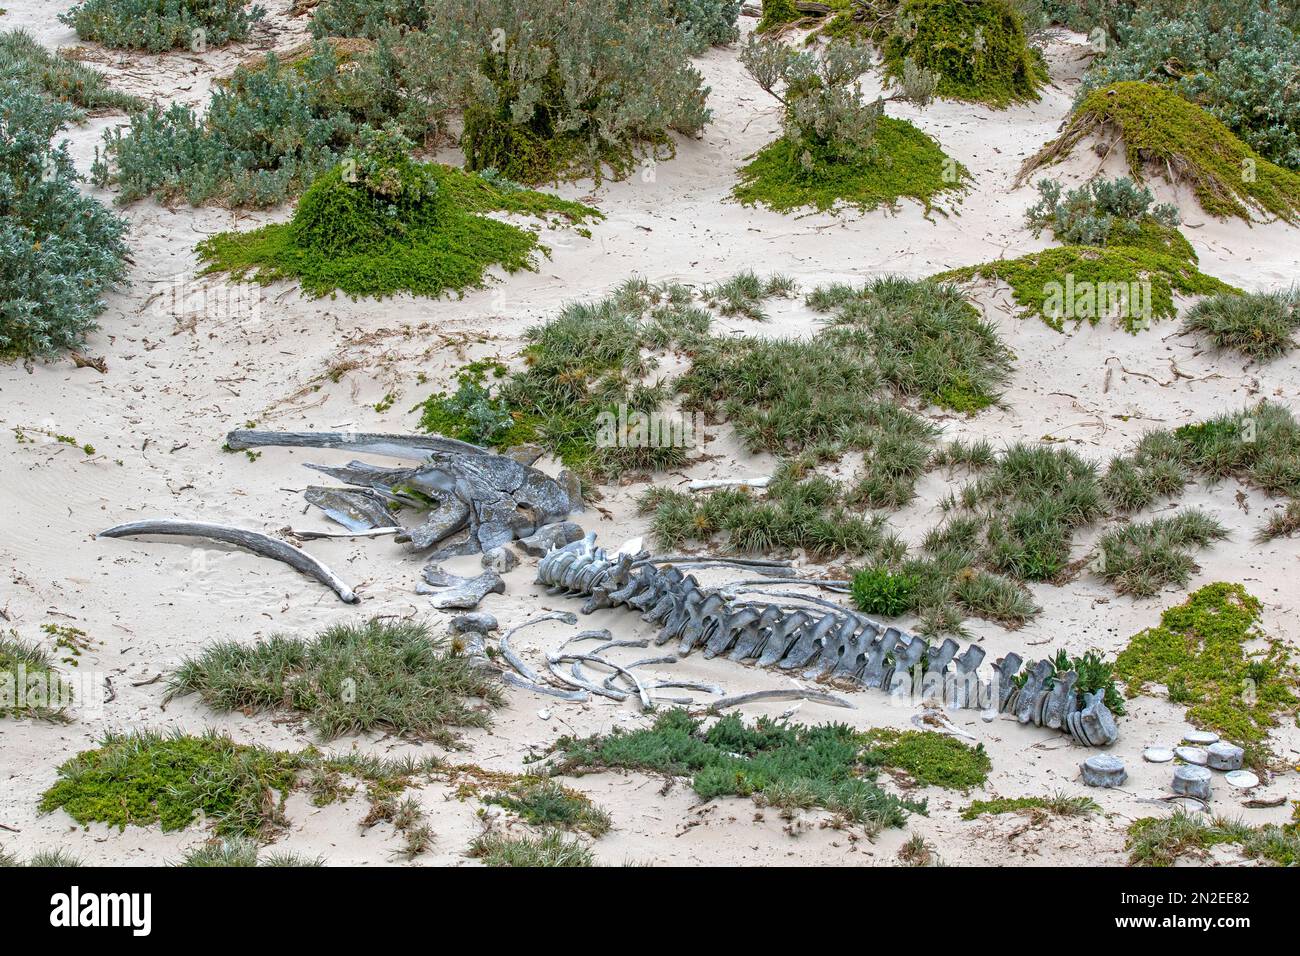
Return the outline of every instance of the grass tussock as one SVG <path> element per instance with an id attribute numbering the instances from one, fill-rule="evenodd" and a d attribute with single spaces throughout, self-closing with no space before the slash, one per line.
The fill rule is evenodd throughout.
<path id="1" fill-rule="evenodd" d="M 22 641 L 14 631 L 6 635 L 0 633 L 0 717 L 27 718 L 59 722 L 67 721 L 66 707 L 72 700 L 72 690 L 54 668 L 50 655 L 39 645 Z"/>
<path id="2" fill-rule="evenodd" d="M 1300 832 L 1295 824 L 1254 826 L 1218 816 L 1211 818 L 1178 808 L 1167 818 L 1140 818 L 1129 825 L 1127 845 L 1131 865 L 1160 867 L 1171 866 L 1188 854 L 1201 854 L 1217 845 L 1234 845 L 1246 859 L 1263 861 L 1280 866 L 1294 866 L 1300 863 Z"/>
<path id="3" fill-rule="evenodd" d="M 185 661 L 171 679 L 171 695 L 197 693 L 208 705 L 224 711 L 284 710 L 303 714 L 316 733 L 326 741 L 343 735 L 378 731 L 449 745 L 455 742 L 454 727 L 487 727 L 490 717 L 477 703 L 499 705 L 503 699 L 497 682 L 445 642 L 433 638 L 426 624 L 376 619 L 360 625 L 344 624 L 331 627 L 312 640 L 279 635 L 249 646 L 230 641 L 213 644 L 198 657 Z"/>
<path id="4" fill-rule="evenodd" d="M 745 270 L 729 279 L 706 288 L 702 293 L 710 306 L 715 308 L 724 316 L 740 316 L 757 321 L 767 321 L 767 316 L 761 307 L 764 300 L 777 296 L 790 297 L 797 288 L 795 281 L 788 276 L 774 273 L 763 279 L 751 270 Z"/>
<path id="5" fill-rule="evenodd" d="M 1264 293 L 1222 294 L 1206 297 L 1195 304 L 1185 315 L 1182 331 L 1200 336 L 1220 351 L 1234 351 L 1256 362 L 1268 362 L 1292 350 L 1296 346 L 1292 335 L 1300 324 L 1300 286 L 1293 286 L 1285 290 Z"/>
<path id="6" fill-rule="evenodd" d="M 736 715 L 728 715 L 707 728 L 683 709 L 671 709 L 659 715 L 652 727 L 632 732 L 617 730 L 606 736 L 560 739 L 554 747 L 556 772 L 571 773 L 616 768 L 691 778 L 692 789 L 705 801 L 725 796 L 748 796 L 763 806 L 773 806 L 791 814 L 798 809 L 822 808 L 834 814 L 842 824 L 862 826 L 870 832 L 902 825 L 908 812 L 925 812 L 925 804 L 892 796 L 873 782 L 872 768 L 882 760 L 852 728 L 837 724 L 808 726 L 761 718 L 750 728 Z"/>
<path id="7" fill-rule="evenodd" d="M 727 549 L 740 554 L 800 549 L 819 557 L 874 554 L 897 547 L 895 540 L 886 532 L 883 517 L 864 517 L 847 507 L 854 494 L 842 484 L 818 475 L 800 476 L 799 463 L 785 463 L 762 495 L 743 489 L 724 489 L 700 497 L 656 487 L 648 490 L 638 503 L 642 512 L 652 514 L 651 531 L 658 544 L 669 549 L 690 541 L 708 541 L 718 535 L 725 536 Z"/>
<path id="8" fill-rule="evenodd" d="M 549 779 L 526 777 L 506 788 L 484 796 L 484 802 L 501 806 L 517 815 L 525 822 L 535 827 L 552 828 L 582 832 L 597 838 L 605 834 L 611 827 L 611 817 L 584 795 Z"/>
<path id="9" fill-rule="evenodd" d="M 1171 517 L 1159 517 L 1116 527 L 1105 531 L 1098 542 L 1096 564 L 1098 572 L 1118 593 L 1143 598 L 1154 596 L 1170 584 L 1184 588 L 1198 567 L 1189 553 L 1190 549 L 1202 549 L 1229 536 L 1228 530 L 1217 519 L 1198 509 L 1189 509 Z"/>
<path id="10" fill-rule="evenodd" d="M 683 464 L 687 434 L 666 436 L 677 441 L 651 441 L 650 414 L 664 410 L 672 396 L 667 383 L 648 380 L 666 350 L 687 350 L 707 338 L 713 316 L 698 305 L 692 289 L 678 283 L 655 284 L 632 278 L 602 300 L 566 304 L 555 318 L 526 330 L 522 369 L 511 373 L 502 365 L 471 364 L 461 373 L 456 393 L 437 393 L 420 405 L 422 429 L 498 448 L 525 442 L 541 442 L 570 468 L 587 477 L 605 481 L 628 472 L 665 469 Z"/>
<path id="11" fill-rule="evenodd" d="M 55 99 L 92 114 L 114 111 L 134 111 L 144 107 L 144 101 L 135 96 L 112 89 L 103 73 L 56 52 L 51 52 L 24 30 L 0 31 L 0 76 L 15 78 Z"/>
<path id="12" fill-rule="evenodd" d="M 1196 726 L 1213 731 L 1245 748 L 1248 763 L 1261 768 L 1269 764 L 1269 733 L 1282 715 L 1294 713 L 1299 705 L 1297 672 L 1283 643 L 1266 637 L 1259 628 L 1261 603 L 1239 584 L 1219 582 L 1199 588 L 1182 604 L 1165 610 L 1158 625 L 1134 635 L 1115 660 L 1115 675 L 1123 681 L 1129 698 L 1146 691 L 1152 685 L 1163 685 L 1171 702 L 1187 706 L 1186 719 Z"/>
<path id="13" fill-rule="evenodd" d="M 85 865 L 80 859 L 69 851 L 59 848 L 48 850 L 39 850 L 25 861 L 0 847 L 0 868 L 15 868 L 19 867 L 42 868 L 78 868 Z"/>
<path id="14" fill-rule="evenodd" d="M 591 850 L 576 839 L 567 838 L 559 831 L 551 831 L 537 836 L 528 835 L 512 836 L 497 832 L 487 832 L 474 839 L 467 855 L 491 867 L 594 867 L 594 858 Z"/>
<path id="15" fill-rule="evenodd" d="M 261 846 L 254 840 L 239 835 L 207 841 L 187 851 L 179 866 L 191 868 L 218 867 L 222 868 L 245 867 L 317 867 L 325 865 L 322 857 L 308 858 L 296 854 L 279 852 L 263 854 Z"/>
<path id="16" fill-rule="evenodd" d="M 1300 501 L 1292 500 L 1286 503 L 1284 507 L 1271 513 L 1268 520 L 1258 533 L 1256 540 L 1262 542 L 1274 540 L 1280 537 L 1289 537 L 1300 530 Z"/>

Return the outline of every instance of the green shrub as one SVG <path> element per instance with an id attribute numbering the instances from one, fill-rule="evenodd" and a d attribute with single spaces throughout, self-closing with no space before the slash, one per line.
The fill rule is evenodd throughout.
<path id="1" fill-rule="evenodd" d="M 972 747 L 951 736 L 931 731 L 900 731 L 889 729 L 875 729 L 861 735 L 870 748 L 864 758 L 868 766 L 883 766 L 906 772 L 920 785 L 965 790 L 983 785 L 992 767 L 991 761 L 982 743 Z"/>
<path id="2" fill-rule="evenodd" d="M 265 15 L 265 9 L 255 4 L 248 10 L 246 0 L 83 0 L 58 17 L 61 21 L 73 27 L 81 39 L 99 42 L 109 47 L 147 50 L 157 52 L 184 47 L 200 52 L 204 49 L 247 38 L 252 25 Z"/>
<path id="3" fill-rule="evenodd" d="M 761 0 L 761 17 L 755 29 L 755 33 L 763 33 L 771 31 L 792 22 L 799 20 L 802 16 L 795 7 L 794 0 Z"/>
<path id="4" fill-rule="evenodd" d="M 456 739 L 451 727 L 487 727 L 490 717 L 477 705 L 480 699 L 494 705 L 502 701 L 499 685 L 464 656 L 432 638 L 424 624 L 375 620 L 362 625 L 337 625 L 322 632 L 314 641 L 278 635 L 250 646 L 229 642 L 214 644 L 196 658 L 186 660 L 170 679 L 170 695 L 198 693 L 206 704 L 223 711 L 287 710 L 304 714 L 322 740 L 349 734 L 379 731 L 450 745 Z"/>
<path id="5" fill-rule="evenodd" d="M 918 586 L 917 578 L 913 575 L 893 572 L 887 568 L 878 566 L 859 570 L 854 575 L 852 581 L 852 597 L 857 608 L 865 613 L 893 618 L 915 610 Z"/>
<path id="6" fill-rule="evenodd" d="M 1182 251 L 1159 251 L 1149 246 L 1116 245 L 1103 247 L 1083 246 L 1054 247 L 1015 258 L 957 268 L 934 276 L 939 281 L 963 282 L 978 278 L 1005 281 L 1025 317 L 1037 316 L 1054 329 L 1063 330 L 1067 321 L 1096 323 L 1107 317 L 1133 333 L 1148 329 L 1154 321 L 1177 316 L 1173 293 L 1185 295 L 1237 294 L 1240 290 L 1197 269 L 1194 259 L 1186 258 Z"/>
<path id="7" fill-rule="evenodd" d="M 392 127 L 379 131 L 366 130 L 361 146 L 343 162 L 321 175 L 303 195 L 290 223 L 268 225 L 246 233 L 220 233 L 200 243 L 196 250 L 206 272 L 223 271 L 265 283 L 287 278 L 297 279 L 306 293 L 319 296 L 341 291 L 351 296 L 386 296 L 401 292 L 432 296 L 483 286 L 488 268 L 497 264 L 508 272 L 535 268 L 536 253 L 544 250 L 534 233 L 481 214 L 497 210 L 538 216 L 551 212 L 575 222 L 600 214 L 594 209 L 540 193 L 496 186 L 482 177 L 454 168 L 416 162 L 409 157 L 410 142 Z"/>
<path id="8" fill-rule="evenodd" d="M 589 798 L 552 780 L 540 778 L 524 778 L 505 789 L 485 796 L 484 802 L 501 806 L 515 813 L 528 824 L 544 828 L 554 828 L 584 832 L 593 837 L 600 837 L 610 829 L 611 823 L 609 815 L 593 804 Z"/>
<path id="9" fill-rule="evenodd" d="M 1047 81 L 1047 72 L 1040 54 L 1029 45 L 1020 13 L 1003 0 L 905 0 L 883 50 L 887 73 L 897 81 L 904 81 L 907 61 L 938 75 L 937 94 L 942 97 L 979 102 L 1002 108 L 1013 102 L 1038 100 L 1038 88 Z"/>
<path id="10" fill-rule="evenodd" d="M 341 153 L 358 138 L 360 119 L 340 103 L 343 89 L 356 80 L 340 70 L 340 59 L 329 44 L 321 42 L 305 60 L 293 65 L 283 64 L 271 53 L 259 69 L 237 68 L 229 82 L 214 89 L 209 107 L 204 114 L 177 102 L 164 109 L 154 106 L 132 117 L 130 128 L 105 131 L 103 153 L 97 156 L 93 172 L 96 185 L 119 187 L 119 202 L 127 203 L 151 195 L 165 202 L 183 200 L 193 204 L 218 203 L 233 206 L 267 206 L 279 204 L 333 167 Z"/>
<path id="11" fill-rule="evenodd" d="M 1095 179 L 1067 193 L 1062 201 L 1062 185 L 1055 180 L 1043 179 L 1037 185 L 1041 199 L 1026 213 L 1029 224 L 1037 236 L 1045 228 L 1050 228 L 1058 241 L 1068 244 L 1091 246 L 1141 244 L 1144 225 L 1174 229 L 1180 222 L 1177 207 L 1172 204 L 1153 204 L 1154 197 L 1150 190 L 1139 186 L 1126 176 L 1113 180 Z M 1195 258 L 1188 247 L 1188 258 Z"/>
<path id="12" fill-rule="evenodd" d="M 693 52 L 701 52 L 711 46 L 731 44 L 739 38 L 738 18 L 742 4 L 740 0 L 667 0 L 673 18 L 683 29 Z"/>
<path id="13" fill-rule="evenodd" d="M 1300 285 L 1284 290 L 1264 293 L 1220 294 L 1203 298 L 1186 312 L 1182 330 L 1205 336 L 1216 349 L 1236 351 L 1260 363 L 1273 359 L 1295 348 L 1293 333 L 1300 324 Z"/>
<path id="14" fill-rule="evenodd" d="M 53 136 L 75 115 L 71 106 L 52 100 L 21 80 L 3 78 L 0 82 L 0 356 L 45 355 L 79 346 L 104 308 L 102 293 L 125 277 L 127 248 L 123 238 L 127 225 L 76 187 L 78 177 L 65 143 L 53 144 Z"/>
<path id="15" fill-rule="evenodd" d="M 320 38 L 332 36 L 378 38 L 387 27 L 404 27 L 422 30 L 428 23 L 426 9 L 430 0 L 321 0 L 313 11 L 311 29 L 313 36 Z"/>
<path id="16" fill-rule="evenodd" d="M 1072 657 L 1062 647 L 1052 661 L 1057 674 L 1074 671 L 1077 677 L 1074 689 L 1080 694 L 1089 694 L 1103 691 L 1103 700 L 1108 709 L 1116 716 L 1123 716 L 1126 712 L 1125 702 L 1117 686 L 1114 661 L 1105 661 L 1100 653 L 1094 650 L 1088 650 L 1083 655 Z M 1048 681 L 1049 688 L 1055 679 L 1055 673 Z M 1028 674 L 1028 664 L 1024 673 Z"/>
<path id="17" fill-rule="evenodd" d="M 1120 42 L 1108 44 L 1104 56 L 1094 61 L 1079 91 L 1081 99 L 1093 90 L 1121 81 L 1139 81 L 1166 85 L 1208 111 L 1263 157 L 1291 169 L 1300 168 L 1300 100 L 1294 93 L 1294 78 L 1300 71 L 1300 41 L 1294 25 L 1287 26 L 1282 5 L 1259 1 L 1234 4 L 1196 3 L 1171 10 L 1140 7 L 1134 17 L 1118 31 Z"/>
<path id="18" fill-rule="evenodd" d="M 630 5 L 623 0 L 474 0 L 464 3 L 430 5 L 425 28 L 402 38 L 405 61 L 426 64 L 424 70 L 404 73 L 409 97 L 446 102 L 463 111 L 464 127 L 461 142 L 469 169 L 494 168 L 513 179 L 527 183 L 591 176 L 599 180 L 607 170 L 617 179 L 629 175 L 642 158 L 661 158 L 673 152 L 669 130 L 689 135 L 699 131 L 710 117 L 704 103 L 707 91 L 689 59 L 693 39 L 657 5 Z"/>

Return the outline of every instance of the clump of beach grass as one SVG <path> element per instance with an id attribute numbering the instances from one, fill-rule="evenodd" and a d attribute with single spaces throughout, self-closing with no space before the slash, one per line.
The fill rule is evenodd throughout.
<path id="1" fill-rule="evenodd" d="M 496 680 L 445 641 L 434 637 L 427 625 L 418 622 L 374 619 L 363 624 L 336 624 L 311 640 L 280 634 L 251 645 L 228 641 L 211 645 L 197 657 L 185 661 L 170 679 L 170 695 L 197 693 L 210 706 L 222 710 L 258 711 L 281 710 L 302 714 L 320 737 L 326 740 L 349 734 L 379 731 L 450 745 L 457 739 L 453 727 L 488 727 L 490 717 L 481 704 L 497 706 L 504 700 Z"/>

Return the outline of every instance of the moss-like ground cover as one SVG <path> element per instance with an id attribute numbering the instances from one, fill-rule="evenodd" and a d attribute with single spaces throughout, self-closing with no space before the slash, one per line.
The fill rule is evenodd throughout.
<path id="1" fill-rule="evenodd" d="M 1002 280 L 1010 285 L 1014 299 L 1027 315 L 1038 315 L 1052 327 L 1062 331 L 1067 320 L 1095 323 L 1110 314 L 1132 333 L 1146 328 L 1151 321 L 1177 316 L 1173 292 L 1185 295 L 1207 295 L 1241 290 L 1199 271 L 1194 261 L 1180 254 L 1131 245 L 1055 247 L 1020 257 L 958 268 L 934 276 L 937 280 L 968 281 L 977 278 Z"/>
<path id="2" fill-rule="evenodd" d="M 1269 763 L 1268 736 L 1282 714 L 1294 713 L 1298 703 L 1296 670 L 1282 642 L 1265 638 L 1258 628 L 1261 604 L 1240 584 L 1219 582 L 1198 589 L 1183 604 L 1164 611 L 1159 625 L 1139 632 L 1116 658 L 1115 670 L 1131 698 L 1151 684 L 1165 685 L 1170 701 L 1188 706 L 1187 719 L 1194 725 L 1218 733 L 1246 749 L 1248 762 L 1257 767 Z M 1248 643 L 1266 641 L 1265 648 L 1256 652 L 1247 648 Z"/>
<path id="3" fill-rule="evenodd" d="M 305 192 L 290 223 L 268 225 L 247 233 L 222 233 L 201 242 L 196 249 L 207 273 L 222 271 L 265 284 L 282 279 L 297 279 L 306 293 L 317 297 L 340 291 L 348 295 L 383 297 L 403 292 L 432 297 L 484 286 L 487 269 L 496 265 L 508 272 L 536 269 L 536 254 L 547 252 L 534 233 L 484 215 L 493 211 L 544 218 L 551 215 L 576 224 L 602 215 L 591 207 L 442 165 L 417 163 L 404 154 L 410 143 L 393 144 L 383 142 L 346 160 L 316 180 Z"/>
<path id="4" fill-rule="evenodd" d="M 305 756 L 234 743 L 230 738 L 213 733 L 197 737 L 146 732 L 137 734 L 107 734 L 98 748 L 80 753 L 59 767 L 57 782 L 43 794 L 40 809 L 44 814 L 61 808 L 80 824 L 98 822 L 124 829 L 128 825 L 146 826 L 157 823 L 169 832 L 208 819 L 218 834 L 267 837 L 283 824 L 283 799 L 296 783 L 297 773 L 308 764 Z"/>
<path id="5" fill-rule="evenodd" d="M 1020 175 L 1021 180 L 1038 168 L 1068 154 L 1085 136 L 1110 134 L 1122 140 L 1132 175 L 1140 181 L 1147 167 L 1188 184 L 1205 210 L 1214 216 L 1250 219 L 1253 211 L 1289 222 L 1300 220 L 1300 175 L 1271 163 L 1244 143 L 1216 118 L 1170 89 L 1137 81 L 1123 81 L 1093 91 L 1080 102 L 1062 134 L 1025 162 Z"/>
<path id="6" fill-rule="evenodd" d="M 870 747 L 866 760 L 869 765 L 881 766 L 905 772 L 919 785 L 965 790 L 983 785 L 993 765 L 982 744 L 972 747 L 952 736 L 930 731 L 876 729 L 862 734 L 862 740 Z"/>
<path id="7" fill-rule="evenodd" d="M 887 73 L 896 80 L 902 77 L 905 61 L 910 59 L 920 68 L 932 70 L 939 75 L 938 96 L 977 102 L 1001 108 L 1014 102 L 1038 100 L 1038 89 L 1047 81 L 1047 70 L 1040 54 L 1029 46 L 1020 14 L 1002 0 L 905 0 L 898 15 L 905 28 L 896 30 L 885 40 L 883 50 Z"/>
<path id="8" fill-rule="evenodd" d="M 981 816 L 1014 813 L 1028 813 L 1032 818 L 1041 820 L 1050 815 L 1067 816 L 1079 816 L 1100 811 L 1100 806 L 1091 798 L 1084 796 L 1073 797 L 1061 792 L 1046 797 L 1036 796 L 1013 798 L 996 798 L 989 800 L 976 800 L 960 812 L 961 819 L 969 821 L 977 819 Z"/>
<path id="9" fill-rule="evenodd" d="M 916 199 L 929 212 L 946 193 L 960 194 L 967 187 L 970 177 L 965 167 L 948 157 L 934 139 L 907 121 L 883 115 L 878 118 L 871 160 L 865 163 L 816 162 L 814 172 L 805 171 L 800 161 L 802 147 L 783 137 L 761 149 L 742 170 L 733 194 L 745 205 L 760 204 L 782 214 L 806 207 L 824 212 L 840 205 L 870 211 L 882 206 L 896 208 L 900 199 Z"/>

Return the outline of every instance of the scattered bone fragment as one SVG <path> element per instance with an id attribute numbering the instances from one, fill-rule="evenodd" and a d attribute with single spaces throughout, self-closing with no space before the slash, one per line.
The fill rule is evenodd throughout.
<path id="1" fill-rule="evenodd" d="M 560 548 L 583 537 L 583 529 L 573 521 L 563 521 L 544 525 L 533 534 L 519 539 L 516 545 L 530 556 L 542 557 L 553 548 Z"/>
<path id="2" fill-rule="evenodd" d="M 1210 745 L 1206 750 L 1207 758 L 1207 765 L 1212 769 L 1223 771 L 1236 771 L 1242 768 L 1244 761 L 1244 752 L 1243 748 L 1224 741 L 1219 741 Z"/>
<path id="3" fill-rule="evenodd" d="M 1258 786 L 1260 782 L 1260 778 L 1253 772 L 1239 769 L 1231 771 L 1225 774 L 1225 780 L 1231 786 L 1238 789 L 1250 789 Z M 1249 807 L 1253 801 L 1247 801 L 1245 805 Z"/>
<path id="4" fill-rule="evenodd" d="M 498 546 L 484 551 L 481 561 L 482 567 L 504 574 L 508 572 L 518 565 L 519 559 L 514 551 L 503 546 Z"/>
<path id="5" fill-rule="evenodd" d="M 450 574 L 436 564 L 429 564 L 422 572 L 425 583 L 417 585 L 417 594 L 433 594 L 432 606 L 441 610 L 461 609 L 472 610 L 490 593 L 503 593 L 505 589 L 504 581 L 495 571 L 487 570 L 477 576 L 468 578 Z"/>
<path id="6" fill-rule="evenodd" d="M 771 475 L 752 478 L 697 479 L 689 482 L 688 487 L 689 491 L 699 491 L 726 488 L 745 488 L 762 489 L 767 487 L 771 481 Z"/>
<path id="7" fill-rule="evenodd" d="M 1185 734 L 1183 739 L 1188 743 L 1200 746 L 1206 746 L 1218 742 L 1220 738 L 1218 734 L 1211 731 L 1197 730 L 1192 730 Z"/>
<path id="8" fill-rule="evenodd" d="M 1127 775 L 1123 762 L 1118 758 L 1108 754 L 1098 754 L 1089 757 L 1080 764 L 1083 783 L 1090 787 L 1112 788 L 1122 786 L 1127 779 Z"/>
<path id="9" fill-rule="evenodd" d="M 485 634 L 498 628 L 498 621 L 494 615 L 484 612 L 473 612 L 456 616 L 450 623 L 451 628 L 454 633 L 476 633 Z"/>
<path id="10" fill-rule="evenodd" d="M 99 533 L 99 537 L 128 537 L 154 534 L 208 538 L 237 546 L 256 554 L 286 563 L 298 571 L 328 586 L 346 603 L 358 603 L 359 599 L 352 589 L 324 564 L 305 552 L 283 541 L 262 533 L 213 523 L 168 518 L 137 521 L 115 526 Z"/>
<path id="11" fill-rule="evenodd" d="M 749 703 L 774 700 L 781 701 L 796 700 L 827 704 L 838 707 L 853 709 L 854 705 L 842 697 L 819 691 L 789 688 L 758 691 L 728 697 L 709 703 L 708 708 L 712 710 L 720 710 Z"/>
<path id="12" fill-rule="evenodd" d="M 310 486 L 303 493 L 307 502 L 323 511 L 327 517 L 353 532 L 360 532 L 392 527 L 395 522 L 386 500 L 373 490 L 369 489 Z"/>
<path id="13" fill-rule="evenodd" d="M 1164 747 L 1152 746 L 1144 749 L 1143 754 L 1143 759 L 1148 762 L 1155 763 L 1167 763 L 1173 761 L 1175 757 L 1175 753 L 1172 749 Z"/>
<path id="14" fill-rule="evenodd" d="M 1197 766 L 1206 766 L 1208 762 L 1208 753 L 1203 747 L 1183 746 L 1174 748 L 1175 756 L 1179 759 L 1189 764 Z"/>
<path id="15" fill-rule="evenodd" d="M 1212 772 L 1205 767 L 1186 764 L 1175 767 L 1171 788 L 1175 795 L 1191 797 L 1199 800 L 1209 802 L 1212 793 L 1211 782 Z"/>

